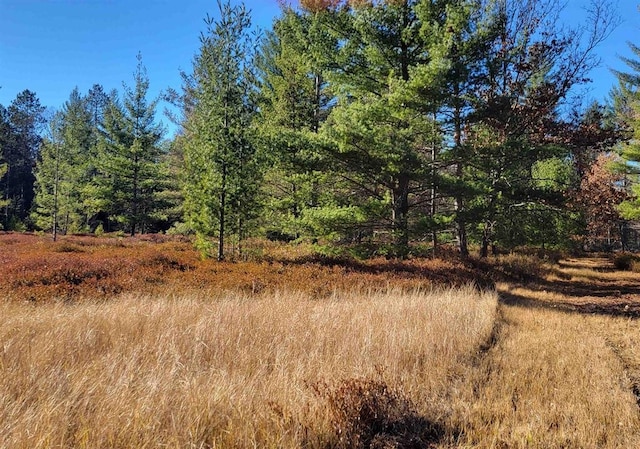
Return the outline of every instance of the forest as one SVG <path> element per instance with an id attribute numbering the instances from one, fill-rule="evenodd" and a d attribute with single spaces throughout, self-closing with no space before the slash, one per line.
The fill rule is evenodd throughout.
<path id="1" fill-rule="evenodd" d="M 477 250 L 481 257 L 519 247 L 608 250 L 637 248 L 640 211 L 637 186 L 640 151 L 636 140 L 640 127 L 640 60 L 630 59 L 605 103 L 586 104 L 578 94 L 599 62 L 595 51 L 616 25 L 616 17 L 608 1 L 596 0 L 590 4 L 588 25 L 571 27 L 561 21 L 553 0 L 386 0 L 301 0 L 299 5 L 284 4 L 271 29 L 257 33 L 245 6 L 222 0 L 213 16 L 207 17 L 191 70 L 181 73 L 183 84 L 154 99 L 148 96 L 150 81 L 140 54 L 132 82 L 109 93 L 98 83 L 86 92 L 72 90 L 66 103 L 52 114 L 29 89 L 22 92 L 7 106 L 0 105 L 0 226 L 7 231 L 37 231 L 54 235 L 118 233 L 124 235 L 162 233 L 192 236 L 202 255 L 222 259 L 243 254 L 243 242 L 253 237 L 324 244 L 361 254 L 397 257 L 432 253 L 452 245 L 463 256 Z M 158 120 L 162 100 L 174 105 L 169 116 L 179 130 L 171 136 Z M 630 45 L 640 59 L 640 48 Z"/>

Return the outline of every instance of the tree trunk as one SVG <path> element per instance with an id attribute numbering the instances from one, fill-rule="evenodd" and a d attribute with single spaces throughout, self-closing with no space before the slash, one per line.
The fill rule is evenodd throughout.
<path id="1" fill-rule="evenodd" d="M 461 255 L 465 257 L 469 255 L 466 222 L 464 216 L 464 198 L 462 192 L 458 189 L 455 195 L 455 203 L 458 246 Z M 461 152 L 462 148 L 462 109 L 460 105 L 456 104 L 454 110 L 454 147 L 456 151 L 457 162 L 456 163 L 456 177 L 461 181 L 463 177 L 463 161 Z M 454 95 L 457 103 L 459 103 L 460 89 L 457 83 L 454 88 Z"/>
<path id="2" fill-rule="evenodd" d="M 433 114 L 434 132 L 431 153 L 431 162 L 432 166 L 431 175 L 432 176 L 430 197 L 431 201 L 430 214 L 432 221 L 432 243 L 433 251 L 432 255 L 435 259 L 437 255 L 438 243 L 438 237 L 437 230 L 434 224 L 437 211 L 436 199 L 437 197 L 437 191 L 436 178 L 437 174 L 436 161 L 438 153 L 438 146 L 436 138 L 435 125 L 437 118 L 436 113 Z"/>
<path id="3" fill-rule="evenodd" d="M 226 162 L 222 162 L 222 175 L 220 196 L 219 219 L 219 235 L 218 250 L 217 261 L 224 261 L 224 246 L 225 224 L 226 193 L 226 187 L 227 167 Z"/>
<path id="4" fill-rule="evenodd" d="M 488 229 L 485 224 L 485 228 L 483 231 L 482 241 L 480 251 L 480 257 L 483 258 L 487 258 L 488 256 L 489 245 L 490 243 L 488 233 Z"/>
<path id="5" fill-rule="evenodd" d="M 396 244 L 399 256 L 404 257 L 407 255 L 409 248 L 409 228 L 408 223 L 409 201 L 409 177 L 405 175 L 399 177 L 398 184 L 393 193 L 394 198 L 393 219 L 393 223 L 395 235 L 395 244 Z"/>
<path id="6" fill-rule="evenodd" d="M 133 187 L 132 204 L 132 214 L 131 233 L 131 237 L 134 237 L 136 233 L 137 222 L 138 218 L 138 209 L 139 207 L 138 202 L 138 198 L 139 166 L 138 168 L 139 160 L 137 154 L 134 159 Z"/>
<path id="7" fill-rule="evenodd" d="M 58 221 L 58 205 L 59 183 L 59 159 L 60 155 L 59 144 L 56 143 L 56 159 L 54 179 L 54 196 L 53 219 L 53 227 L 52 231 L 53 235 L 53 242 L 57 241 L 58 229 L 57 223 Z"/>

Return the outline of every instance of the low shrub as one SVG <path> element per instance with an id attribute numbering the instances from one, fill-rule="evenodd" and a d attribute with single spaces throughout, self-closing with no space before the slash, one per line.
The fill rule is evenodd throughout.
<path id="1" fill-rule="evenodd" d="M 618 270 L 625 271 L 629 271 L 634 270 L 634 266 L 640 261 L 637 256 L 630 253 L 620 253 L 615 255 L 613 261 L 614 267 Z"/>
<path id="2" fill-rule="evenodd" d="M 53 244 L 52 250 L 53 252 L 64 253 L 76 253 L 85 252 L 82 248 L 77 245 L 71 243 L 65 242 L 60 242 L 54 245 Z"/>
<path id="3" fill-rule="evenodd" d="M 346 380 L 333 388 L 323 383 L 314 385 L 316 395 L 327 401 L 336 447 L 347 449 L 369 449 L 378 448 L 413 449 L 433 447 L 433 443 L 437 441 L 443 433 L 441 428 L 418 414 L 409 399 L 389 387 L 384 381 L 356 378 Z"/>
<path id="4" fill-rule="evenodd" d="M 295 287 L 318 298 L 325 298 L 341 291 L 382 291 L 392 284 L 403 292 L 442 286 L 480 285 L 490 287 L 492 283 L 479 281 L 491 278 L 493 267 L 489 271 L 464 263 L 458 258 L 391 260 L 381 257 L 363 260 L 345 255 L 325 255 L 313 253 L 310 245 L 252 240 L 243 243 L 243 251 L 252 253 L 249 257 L 219 262 L 213 259 L 202 260 L 190 241 L 170 236 L 122 238 L 87 236 L 61 236 L 58 242 L 51 242 L 50 237 L 21 234 L 0 235 L 0 264 L 3 270 L 0 279 L 0 293 L 18 299 L 45 301 L 52 299 L 105 299 L 114 294 L 128 292 L 163 293 L 189 291 L 231 291 L 253 294 L 263 294 Z"/>

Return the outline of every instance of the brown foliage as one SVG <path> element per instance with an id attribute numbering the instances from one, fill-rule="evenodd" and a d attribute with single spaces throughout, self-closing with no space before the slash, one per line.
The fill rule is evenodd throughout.
<path id="1" fill-rule="evenodd" d="M 49 238 L 25 234 L 1 234 L 0 239 L 0 263 L 4 269 L 0 280 L 0 294 L 14 299 L 37 301 L 59 300 L 106 299 L 120 293 L 143 292 L 148 294 L 198 292 L 206 293 L 239 292 L 245 294 L 261 294 L 294 289 L 318 298 L 328 297 L 337 292 L 352 291 L 379 291 L 393 285 L 406 291 L 440 285 L 465 285 L 486 277 L 479 269 L 468 266 L 454 258 L 448 260 L 418 259 L 402 262 L 378 258 L 365 261 L 318 256 L 298 246 L 284 244 L 264 243 L 254 261 L 227 261 L 201 260 L 190 242 L 174 240 L 161 236 L 142 236 L 134 238 L 97 237 L 87 236 L 66 236 L 54 243 Z"/>
<path id="2" fill-rule="evenodd" d="M 315 384 L 316 395 L 326 400 L 330 414 L 336 447 L 348 449 L 381 449 L 385 448 L 408 449 L 429 448 L 438 439 L 442 432 L 440 428 L 417 413 L 414 406 L 405 396 L 389 387 L 385 381 L 355 378 L 346 380 L 333 388 L 323 383 Z"/>
<path id="3" fill-rule="evenodd" d="M 593 242 L 598 240 L 619 238 L 618 225 L 621 219 L 617 206 L 628 197 L 624 189 L 623 178 L 621 174 L 611 170 L 611 166 L 615 161 L 615 155 L 601 154 L 585 175 L 575 196 L 575 201 L 584 211 L 587 221 L 588 239 Z"/>
<path id="4" fill-rule="evenodd" d="M 400 6 L 406 3 L 406 0 L 300 0 L 299 2 L 301 7 L 306 10 L 313 13 L 324 11 L 330 11 L 339 9 L 340 7 L 351 8 L 358 8 L 370 6 L 376 4 L 383 3 L 394 6 Z"/>
<path id="5" fill-rule="evenodd" d="M 320 12 L 322 11 L 335 9 L 343 2 L 340 0 L 300 0 L 300 5 L 306 10 L 312 12 Z"/>

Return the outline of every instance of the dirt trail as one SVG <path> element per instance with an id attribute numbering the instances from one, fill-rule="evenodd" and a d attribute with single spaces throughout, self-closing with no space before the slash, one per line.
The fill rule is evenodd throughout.
<path id="1" fill-rule="evenodd" d="M 640 321 L 640 273 L 616 270 L 609 258 L 590 258 L 567 259 L 560 262 L 545 279 L 526 285 L 500 285 L 500 291 L 503 304 L 516 307 L 548 308 L 587 316 L 592 327 L 608 344 L 623 364 L 631 383 L 633 392 L 640 407 Z"/>
<path id="2" fill-rule="evenodd" d="M 463 429 L 462 447 L 491 448 L 530 447 L 543 448 L 617 448 L 640 447 L 640 278 L 640 274 L 615 271 L 609 260 L 601 258 L 565 260 L 553 267 L 544 279 L 524 284 L 499 284 L 501 325 L 495 343 L 486 353 L 476 375 L 471 404 Z"/>

